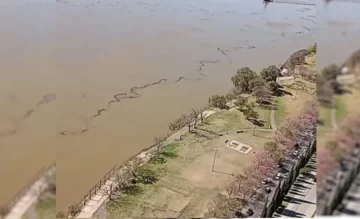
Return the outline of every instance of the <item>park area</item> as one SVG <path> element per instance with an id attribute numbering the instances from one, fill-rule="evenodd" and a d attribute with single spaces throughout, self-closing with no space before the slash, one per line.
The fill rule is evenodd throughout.
<path id="1" fill-rule="evenodd" d="M 312 93 L 297 91 L 297 97 L 294 97 L 296 90 L 285 88 L 288 94 L 276 98 L 275 106 L 268 108 L 258 105 L 254 109 L 259 115 L 258 120 L 263 122 L 258 126 L 249 121 L 236 106 L 229 109 L 213 109 L 213 114 L 206 118 L 190 132 L 182 135 L 181 140 L 164 146 L 162 150 L 165 157 L 164 162 L 151 162 L 144 164 L 143 168 L 156 174 L 157 181 L 147 184 L 140 184 L 129 194 L 107 203 L 107 218 L 163 218 L 168 217 L 177 218 L 204 217 L 218 195 L 226 191 L 226 187 L 237 175 L 242 174 L 256 158 L 257 153 L 263 151 L 265 144 L 273 140 L 274 130 L 270 128 L 271 120 L 271 109 L 275 109 L 276 123 L 280 125 L 289 116 L 300 112 L 305 102 L 312 99 Z M 247 153 L 242 153 L 229 145 L 230 142 L 237 142 L 247 149 Z M 103 218 L 103 213 L 99 210 L 94 217 Z M 255 102 L 255 98 L 249 97 L 248 102 Z"/>
<path id="2" fill-rule="evenodd" d="M 314 96 L 316 89 L 314 78 L 313 66 L 304 62 L 304 49 L 293 54 L 287 63 L 293 75 L 292 84 L 280 86 L 276 81 L 281 75 L 280 69 L 273 65 L 256 72 L 247 67 L 241 67 L 231 79 L 234 86 L 227 95 L 213 95 L 209 98 L 208 105 L 199 109 L 192 109 L 190 114 L 184 114 L 169 124 L 170 134 L 166 137 L 154 137 L 154 146 L 140 153 L 116 171 L 115 175 L 105 187 L 101 189 L 99 197 L 107 197 L 106 202 L 93 209 L 84 202 L 85 210 L 77 205 L 70 206 L 68 214 L 74 217 L 80 214 L 91 215 L 96 218 L 190 218 L 213 217 L 217 218 L 244 217 L 255 212 L 248 206 L 257 202 L 258 198 L 264 194 L 264 186 L 281 178 L 289 156 L 299 153 L 297 146 L 302 133 L 312 131 L 316 120 Z M 315 52 L 305 51 L 314 59 L 309 63 L 315 63 Z M 302 69 L 294 74 L 294 65 Z M 58 215 L 67 216 L 60 211 Z M 236 208 L 236 213 L 230 205 Z"/>

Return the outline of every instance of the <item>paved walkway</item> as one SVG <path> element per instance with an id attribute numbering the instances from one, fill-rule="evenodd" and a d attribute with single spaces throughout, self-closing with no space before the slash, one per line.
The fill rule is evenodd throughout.
<path id="1" fill-rule="evenodd" d="M 309 218 L 313 218 L 316 213 L 316 184 L 310 177 L 306 177 L 300 174 L 297 179 L 293 184 L 288 193 L 286 197 L 285 195 L 284 201 L 288 202 L 285 208 L 281 210 L 281 212 L 274 213 L 273 217 L 296 217 Z M 313 156 L 310 161 L 308 165 L 316 166 L 316 156 Z M 316 176 L 316 171 L 311 171 L 311 174 Z"/>
<path id="2" fill-rule="evenodd" d="M 48 177 L 53 175 L 56 174 L 56 167 L 54 166 L 43 176 L 30 187 L 30 188 L 24 195 L 14 206 L 10 211 L 10 213 L 4 218 L 7 219 L 20 219 L 27 212 L 29 208 L 35 204 L 38 201 L 39 197 L 46 188 L 48 185 Z"/>

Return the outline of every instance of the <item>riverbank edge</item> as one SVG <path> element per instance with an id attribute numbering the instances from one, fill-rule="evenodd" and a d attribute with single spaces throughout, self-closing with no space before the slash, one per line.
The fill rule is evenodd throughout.
<path id="1" fill-rule="evenodd" d="M 103 186 L 98 189 L 101 190 L 94 195 L 100 199 L 96 200 L 92 200 L 91 197 L 88 201 L 84 201 L 85 196 L 76 206 L 80 208 L 80 212 L 75 217 L 69 216 L 67 218 L 92 218 L 95 213 L 105 204 L 109 197 L 108 195 L 104 195 L 104 192 L 100 192 L 109 189 L 110 185 L 116 185 L 114 180 L 114 176 L 110 176 L 110 178 L 105 182 Z M 125 169 L 127 165 L 136 159 L 142 160 L 140 166 L 148 162 L 151 158 L 152 152 L 155 151 L 156 144 L 142 150 L 136 154 L 131 157 L 116 168 L 115 172 L 120 172 Z M 166 140 L 162 142 L 162 146 L 176 142 L 178 140 L 180 140 L 182 135 L 188 133 L 187 126 L 186 126 L 177 131 L 173 133 L 169 133 L 166 137 Z M 205 118 L 217 112 L 215 108 L 211 107 L 201 113 L 204 119 Z M 300 50 L 290 55 L 286 62 L 291 58 L 297 53 L 302 50 Z M 231 106 L 232 101 L 226 104 Z M 190 126 L 193 126 L 194 122 L 193 120 Z M 276 120 L 271 123 L 276 123 Z M 200 117 L 196 120 L 199 121 Z M 197 122 L 198 125 L 201 122 Z M 88 203 L 95 202 L 91 204 Z M 273 116 L 270 117 L 273 119 Z"/>
<path id="2" fill-rule="evenodd" d="M 109 197 L 107 194 L 103 194 L 105 189 L 109 189 L 110 185 L 116 185 L 116 181 L 112 175 L 104 184 L 95 195 L 100 199 L 94 200 L 91 199 L 84 203 L 79 214 L 74 217 L 68 216 L 68 218 L 92 218 L 93 216 L 99 209 L 103 204 L 105 204 Z M 116 173 L 124 171 L 127 167 L 127 165 L 135 160 L 140 160 L 141 162 L 139 166 L 146 164 L 150 160 L 152 156 L 154 151 L 157 150 L 156 144 L 153 145 L 144 149 L 139 152 L 131 157 L 122 164 L 115 169 Z M 166 139 L 162 143 L 162 147 L 169 144 L 174 143 L 180 140 L 181 136 L 189 132 L 187 127 L 183 127 L 183 128 L 176 132 L 168 134 Z M 210 108 L 202 112 L 202 114 L 204 119 L 215 113 L 219 111 L 214 108 Z M 201 124 L 201 116 L 197 120 L 197 124 Z M 80 203 L 76 206 L 80 206 L 82 204 L 81 200 Z M 191 124 L 193 126 L 194 124 L 194 120 Z M 89 203 L 93 201 L 95 203 Z"/>

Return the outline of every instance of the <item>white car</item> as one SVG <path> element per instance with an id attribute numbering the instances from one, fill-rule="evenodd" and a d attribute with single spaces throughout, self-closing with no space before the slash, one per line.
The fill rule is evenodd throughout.
<path id="1" fill-rule="evenodd" d="M 282 176 L 282 174 L 281 173 L 277 173 L 277 174 L 275 178 L 275 179 L 279 180 Z"/>

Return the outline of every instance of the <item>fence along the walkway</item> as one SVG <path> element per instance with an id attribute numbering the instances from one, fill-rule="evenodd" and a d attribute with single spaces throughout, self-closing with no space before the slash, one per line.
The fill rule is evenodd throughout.
<path id="1" fill-rule="evenodd" d="M 53 164 L 47 167 L 44 167 L 37 171 L 35 175 L 33 175 L 31 179 L 12 197 L 8 203 L 3 206 L 0 206 L 0 207 L 6 211 L 12 209 L 15 205 L 29 190 L 36 182 L 48 172 L 48 170 L 55 166 L 55 161 Z"/>
<path id="2" fill-rule="evenodd" d="M 101 187 L 115 174 L 119 167 L 117 166 L 119 165 L 114 165 L 100 180 L 100 181 L 93 186 L 86 195 L 82 198 L 80 202 L 76 205 L 78 209 L 81 209 L 86 203 L 86 202 L 92 198 L 92 196 L 96 195 L 99 190 L 101 190 Z"/>

